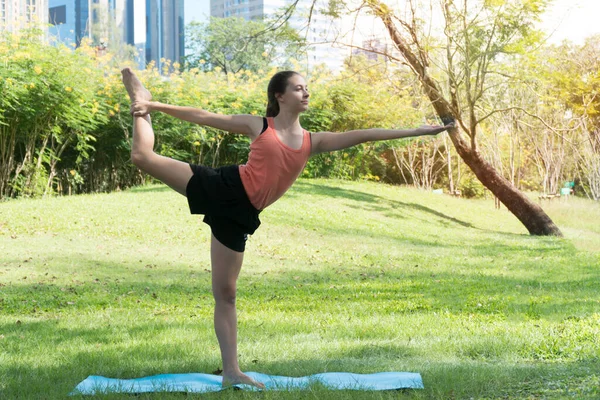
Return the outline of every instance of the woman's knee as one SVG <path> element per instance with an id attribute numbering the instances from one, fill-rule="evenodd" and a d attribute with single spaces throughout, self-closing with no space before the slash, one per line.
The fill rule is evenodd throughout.
<path id="1" fill-rule="evenodd" d="M 151 150 L 150 152 L 142 151 L 132 151 L 131 154 L 131 159 L 133 164 L 140 169 L 143 170 L 151 163 L 152 154 Z"/>
<path id="2" fill-rule="evenodd" d="M 227 285 L 213 288 L 213 295 L 216 302 L 217 303 L 225 304 L 230 305 L 235 305 L 236 301 L 236 286 Z"/>

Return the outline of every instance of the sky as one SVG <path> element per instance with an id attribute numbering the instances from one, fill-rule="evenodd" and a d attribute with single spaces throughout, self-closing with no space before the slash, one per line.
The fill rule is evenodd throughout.
<path id="1" fill-rule="evenodd" d="M 577 44 L 582 44 L 585 38 L 593 34 L 600 34 L 600 24 L 598 20 L 600 17 L 600 0 L 553 0 L 553 2 L 544 16 L 540 27 L 549 34 L 548 42 L 557 44 L 565 40 L 569 40 Z M 185 0 L 184 6 L 185 10 L 185 23 L 186 25 L 193 20 L 200 21 L 206 21 L 210 13 L 210 0 Z"/>
<path id="2" fill-rule="evenodd" d="M 597 21 L 600 16 L 600 0 L 554 0 L 554 4 L 551 5 L 549 10 L 545 15 L 541 26 L 543 30 L 551 34 L 549 42 L 557 44 L 566 39 L 578 44 L 582 44 L 585 38 L 595 34 L 600 34 L 600 23 Z"/>
<path id="3" fill-rule="evenodd" d="M 184 3 L 185 21 L 185 25 L 189 24 L 193 20 L 200 22 L 204 22 L 210 14 L 210 0 L 185 0 Z"/>

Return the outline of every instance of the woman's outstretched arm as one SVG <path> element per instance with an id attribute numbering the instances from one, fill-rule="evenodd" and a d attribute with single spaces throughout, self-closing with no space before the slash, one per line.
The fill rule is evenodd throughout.
<path id="1" fill-rule="evenodd" d="M 210 112 L 199 108 L 171 105 L 153 101 L 135 101 L 131 107 L 131 113 L 135 116 L 142 116 L 156 111 L 161 112 L 182 120 L 219 129 L 230 132 L 243 134 L 252 138 L 260 133 L 263 127 L 263 118 L 259 116 L 249 115 L 224 115 Z"/>
<path id="2" fill-rule="evenodd" d="M 334 151 L 344 149 L 365 142 L 386 140 L 422 136 L 435 135 L 454 127 L 453 122 L 445 126 L 432 126 L 426 125 L 413 129 L 398 130 L 378 129 L 354 130 L 341 133 L 327 132 L 320 132 L 312 135 L 312 154 Z"/>

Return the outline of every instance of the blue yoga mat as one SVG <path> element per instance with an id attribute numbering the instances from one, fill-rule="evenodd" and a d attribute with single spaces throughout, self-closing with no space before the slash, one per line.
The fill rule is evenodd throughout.
<path id="1" fill-rule="evenodd" d="M 268 375 L 249 371 L 247 375 L 264 384 L 267 390 L 297 390 L 308 389 L 312 384 L 319 383 L 332 390 L 371 390 L 420 389 L 424 388 L 421 375 L 417 373 L 397 372 L 386 372 L 371 374 L 337 373 L 324 373 L 301 377 L 292 377 Z M 131 393 L 166 392 L 180 392 L 201 393 L 221 391 L 222 376 L 197 373 L 189 373 L 187 374 L 165 374 L 133 379 L 113 379 L 100 376 L 90 376 L 76 386 L 72 394 Z M 257 391 L 261 390 L 249 385 L 241 384 L 234 387 L 246 390 Z"/>

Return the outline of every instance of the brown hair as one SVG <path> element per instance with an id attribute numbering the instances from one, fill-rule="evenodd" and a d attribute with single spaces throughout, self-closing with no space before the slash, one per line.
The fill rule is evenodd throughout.
<path id="1" fill-rule="evenodd" d="M 273 76 L 269 82 L 267 91 L 268 97 L 268 103 L 266 111 L 266 117 L 276 117 L 279 113 L 279 104 L 275 96 L 275 95 L 279 93 L 283 94 L 285 92 L 288 82 L 289 78 L 294 75 L 300 75 L 294 71 L 280 71 Z"/>

